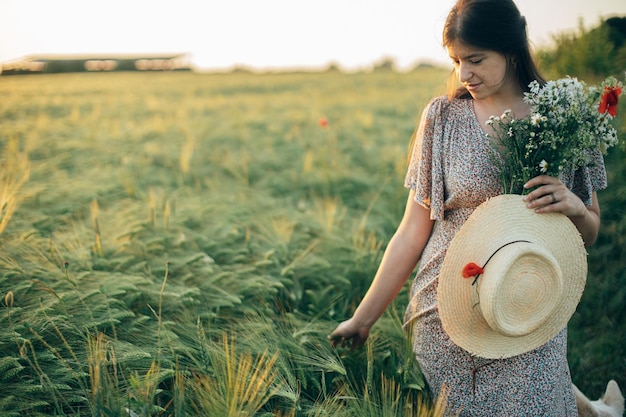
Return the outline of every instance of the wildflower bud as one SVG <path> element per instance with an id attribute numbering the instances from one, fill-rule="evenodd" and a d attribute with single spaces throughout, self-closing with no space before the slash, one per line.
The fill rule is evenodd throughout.
<path id="1" fill-rule="evenodd" d="M 12 307 L 14 303 L 14 295 L 12 291 L 8 291 L 5 296 L 5 305 L 8 307 Z"/>

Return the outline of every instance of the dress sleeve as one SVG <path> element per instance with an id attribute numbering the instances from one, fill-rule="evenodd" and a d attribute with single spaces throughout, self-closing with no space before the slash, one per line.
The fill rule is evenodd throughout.
<path id="1" fill-rule="evenodd" d="M 607 177 L 603 155 L 599 149 L 590 152 L 590 164 L 575 171 L 563 176 L 562 180 L 565 185 L 584 202 L 586 206 L 592 205 L 592 196 L 593 192 L 603 189 L 607 187 Z"/>
<path id="2" fill-rule="evenodd" d="M 443 137 L 443 114 L 448 102 L 446 97 L 440 97 L 430 101 L 424 110 L 414 135 L 410 161 L 404 183 L 405 187 L 415 191 L 415 202 L 430 210 L 430 219 L 435 220 L 444 220 L 444 184 L 442 159 Z"/>

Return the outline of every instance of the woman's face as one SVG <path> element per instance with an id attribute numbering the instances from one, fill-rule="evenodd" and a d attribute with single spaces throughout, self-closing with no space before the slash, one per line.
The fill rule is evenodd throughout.
<path id="1" fill-rule="evenodd" d="M 515 74 L 512 66 L 508 65 L 507 57 L 503 54 L 495 51 L 476 48 L 457 41 L 452 46 L 448 46 L 448 53 L 453 62 L 456 74 L 459 81 L 468 91 L 474 99 L 479 100 L 495 95 L 507 93 L 511 91 L 510 89 L 517 88 L 517 84 Z"/>

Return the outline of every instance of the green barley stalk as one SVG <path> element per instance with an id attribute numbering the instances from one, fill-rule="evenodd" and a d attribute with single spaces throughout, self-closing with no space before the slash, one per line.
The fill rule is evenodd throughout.
<path id="1" fill-rule="evenodd" d="M 99 208 L 98 203 L 96 199 L 93 199 L 91 206 L 91 213 L 92 221 L 95 233 L 95 244 L 94 253 L 97 257 L 101 258 L 104 256 L 103 253 L 102 241 L 101 236 L 99 222 Z"/>
<path id="2" fill-rule="evenodd" d="M 254 355 L 248 352 L 238 353 L 234 343 L 224 331 L 221 347 L 210 350 L 210 360 L 213 370 L 212 375 L 195 375 L 192 385 L 195 397 L 194 407 L 197 415 L 226 416 L 254 416 L 278 390 L 277 379 L 278 374 L 275 365 L 279 353 L 270 356 L 267 351 L 259 355 Z"/>
<path id="3" fill-rule="evenodd" d="M 19 146 L 16 139 L 12 138 L 8 142 L 4 152 L 5 156 L 4 160 L 0 161 L 0 234 L 4 231 L 8 223 L 15 211 L 21 198 L 21 189 L 28 180 L 30 175 L 30 162 L 27 153 L 19 150 Z"/>
<path id="4" fill-rule="evenodd" d="M 366 346 L 367 363 L 366 378 L 366 397 L 372 394 L 373 380 L 374 362 L 374 358 L 372 346 L 372 340 L 368 339 Z"/>
<path id="5" fill-rule="evenodd" d="M 21 358 L 25 360 L 35 372 L 38 376 L 43 390 L 49 391 L 52 397 L 54 404 L 55 414 L 60 415 L 63 413 L 59 398 L 63 401 L 64 396 L 59 392 L 56 385 L 50 379 L 47 373 L 43 371 L 36 354 L 35 348 L 30 340 L 26 339 L 23 343 L 19 350 Z M 41 336 L 37 334 L 31 326 L 24 322 L 24 327 L 41 340 Z M 32 362 L 28 354 L 29 349 L 32 354 Z"/>
<path id="6" fill-rule="evenodd" d="M 184 374 L 180 368 L 180 365 L 177 361 L 174 382 L 173 396 L 174 410 L 174 416 L 179 417 L 186 417 L 185 398 L 185 394 L 186 378 Z"/>
<path id="7" fill-rule="evenodd" d="M 156 217 L 157 213 L 156 206 L 156 195 L 154 189 L 150 186 L 148 198 L 149 196 L 149 223 L 152 228 L 156 227 Z"/>
<path id="8" fill-rule="evenodd" d="M 179 161 L 179 166 L 182 174 L 187 175 L 190 171 L 191 164 L 191 160 L 193 156 L 196 139 L 192 131 L 190 129 L 186 131 L 186 140 L 182 147 L 180 156 Z"/>

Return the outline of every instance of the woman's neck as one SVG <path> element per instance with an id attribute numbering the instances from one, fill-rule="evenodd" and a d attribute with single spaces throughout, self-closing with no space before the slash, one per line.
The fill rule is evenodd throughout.
<path id="1" fill-rule="evenodd" d="M 485 130 L 489 133 L 491 133 L 490 128 L 486 123 L 491 116 L 501 116 L 505 111 L 510 110 L 511 116 L 515 119 L 520 119 L 529 116 L 530 112 L 530 107 L 523 99 L 523 94 L 521 91 L 517 94 L 492 96 L 481 100 L 474 100 L 474 109 L 476 117 Z"/>

